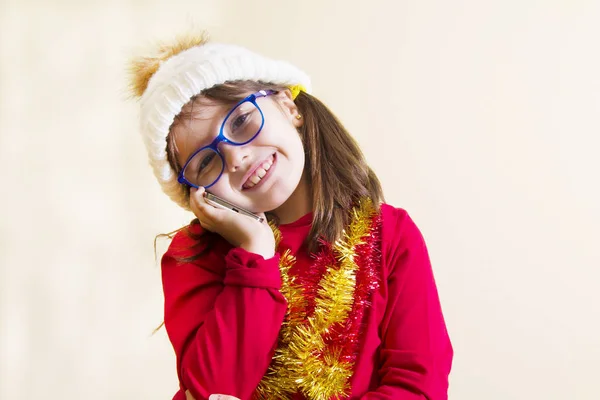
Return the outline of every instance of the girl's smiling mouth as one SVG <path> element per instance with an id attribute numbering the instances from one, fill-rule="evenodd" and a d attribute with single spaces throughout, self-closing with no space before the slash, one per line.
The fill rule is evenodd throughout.
<path id="1" fill-rule="evenodd" d="M 257 187 L 261 185 L 264 181 L 268 179 L 276 163 L 276 153 L 271 155 L 265 160 L 259 164 L 245 181 L 242 187 L 243 190 L 249 190 Z"/>

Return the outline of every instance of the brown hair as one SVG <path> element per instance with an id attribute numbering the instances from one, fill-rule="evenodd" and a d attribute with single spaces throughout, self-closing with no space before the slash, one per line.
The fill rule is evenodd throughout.
<path id="1" fill-rule="evenodd" d="M 306 158 L 305 171 L 312 194 L 313 224 L 306 241 L 309 251 L 314 252 L 318 247 L 321 238 L 331 243 L 340 238 L 342 233 L 350 218 L 348 211 L 360 198 L 370 198 L 375 206 L 385 201 L 379 180 L 373 171 L 367 164 L 359 146 L 331 111 L 318 99 L 303 91 L 296 97 L 295 102 L 305 122 L 298 130 L 303 144 Z M 225 104 L 234 104 L 253 92 L 269 89 L 279 91 L 287 89 L 282 86 L 252 81 L 235 81 L 216 86 L 203 91 L 200 95 L 191 99 L 182 112 L 175 119 L 167 140 L 167 152 L 170 165 L 178 173 L 182 167 L 177 164 L 175 142 L 172 133 L 174 126 L 187 118 L 193 118 L 193 105 L 201 97 Z M 214 241 L 214 233 L 193 238 L 199 240 Z M 202 247 L 206 249 L 211 247 L 206 241 Z M 266 213 L 269 220 L 274 220 L 274 216 Z M 196 219 L 189 225 L 198 224 Z M 191 230 L 184 228 L 189 235 Z M 189 199 L 189 187 L 186 193 Z M 196 254 L 195 259 L 202 254 Z"/>

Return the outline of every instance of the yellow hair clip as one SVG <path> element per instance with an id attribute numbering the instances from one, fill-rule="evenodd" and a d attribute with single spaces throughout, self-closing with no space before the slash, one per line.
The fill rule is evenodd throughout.
<path id="1" fill-rule="evenodd" d="M 306 88 L 303 86 L 299 84 L 291 86 L 290 85 L 289 90 L 290 90 L 292 95 L 292 98 L 294 101 L 299 94 L 302 91 L 306 92 Z"/>

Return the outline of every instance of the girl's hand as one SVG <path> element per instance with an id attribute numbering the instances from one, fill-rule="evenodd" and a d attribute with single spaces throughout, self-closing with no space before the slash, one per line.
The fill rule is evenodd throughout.
<path id="1" fill-rule="evenodd" d="M 226 395 L 216 394 L 212 394 L 209 398 L 209 400 L 241 400 L 237 398 L 232 396 Z M 195 400 L 195 399 L 188 390 L 185 392 L 186 398 L 186 400 Z"/>
<path id="2" fill-rule="evenodd" d="M 234 246 L 243 248 L 248 251 L 262 256 L 266 259 L 273 257 L 275 250 L 275 241 L 273 233 L 265 218 L 265 222 L 261 223 L 243 215 L 227 210 L 218 208 L 207 203 L 204 197 L 204 188 L 195 189 L 193 187 L 190 192 L 190 206 L 203 228 L 209 231 L 217 233 Z"/>

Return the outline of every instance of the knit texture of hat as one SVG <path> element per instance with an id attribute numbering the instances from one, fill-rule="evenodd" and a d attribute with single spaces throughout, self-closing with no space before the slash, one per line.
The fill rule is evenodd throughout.
<path id="1" fill-rule="evenodd" d="M 156 56 L 139 58 L 132 63 L 132 90 L 140 99 L 141 110 L 140 117 L 140 129 L 153 171 L 164 192 L 174 201 L 182 207 L 189 210 L 189 200 L 186 195 L 187 189 L 177 181 L 177 175 L 168 162 L 167 151 L 167 136 L 175 118 L 192 98 L 205 90 L 229 81 L 246 80 L 266 82 L 289 87 L 301 84 L 304 91 L 310 93 L 311 87 L 309 77 L 303 72 L 287 62 L 269 59 L 242 47 L 224 44 L 207 43 L 203 36 L 198 38 L 189 37 L 177 40 L 174 44 L 161 46 Z"/>

